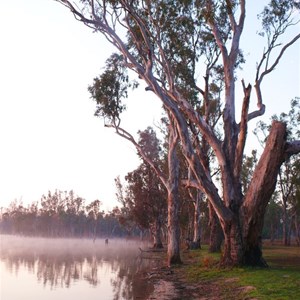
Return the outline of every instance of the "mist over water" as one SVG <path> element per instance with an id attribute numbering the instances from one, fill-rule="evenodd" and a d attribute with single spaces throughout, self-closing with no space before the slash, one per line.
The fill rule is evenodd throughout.
<path id="1" fill-rule="evenodd" d="M 116 299 L 145 299 L 152 287 L 139 275 L 156 263 L 154 261 L 142 259 L 140 255 L 139 247 L 144 248 L 150 245 L 144 243 L 119 239 L 111 239 L 106 246 L 104 238 L 95 241 L 86 239 L 59 239 L 37 238 L 27 238 L 11 236 L 1 236 L 0 254 L 1 288 L 0 300 L 37 299 L 50 299 L 63 300 L 70 299 L 74 300 L 87 298 L 91 300 L 96 299 L 111 300 Z"/>

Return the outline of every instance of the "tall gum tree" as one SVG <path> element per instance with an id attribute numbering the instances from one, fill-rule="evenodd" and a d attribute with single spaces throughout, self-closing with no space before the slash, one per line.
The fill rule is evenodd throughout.
<path id="1" fill-rule="evenodd" d="M 128 173 L 125 177 L 127 184 L 127 197 L 129 204 L 131 213 L 137 223 L 145 228 L 150 228 L 154 242 L 153 244 L 153 248 L 163 248 L 162 237 L 162 228 L 166 218 L 167 205 L 166 201 L 166 191 L 160 180 L 147 162 L 142 158 L 141 164 L 133 171 Z M 162 159 L 164 154 L 159 141 L 154 130 L 150 126 L 145 130 L 139 132 L 139 143 L 147 157 L 158 166 L 161 166 L 164 162 Z"/>
<path id="2" fill-rule="evenodd" d="M 95 115 L 104 118 L 105 122 L 105 126 L 115 129 L 118 135 L 132 143 L 136 148 L 141 159 L 148 163 L 167 190 L 168 216 L 168 255 L 167 257 L 168 265 L 181 263 L 180 249 L 179 199 L 178 195 L 179 181 L 179 163 L 177 155 L 177 150 L 178 138 L 177 129 L 169 119 L 168 130 L 168 153 L 167 158 L 168 170 L 166 173 L 159 161 L 159 156 L 152 153 L 149 149 L 154 146 L 152 142 L 158 140 L 149 138 L 150 144 L 145 141 L 146 131 L 140 133 L 140 140 L 136 141 L 133 135 L 126 130 L 121 125 L 121 114 L 126 108 L 122 101 L 127 98 L 128 88 L 136 88 L 139 84 L 135 81 L 131 81 L 128 75 L 123 57 L 114 52 L 106 62 L 106 68 L 100 77 L 95 78 L 93 83 L 89 88 L 92 97 L 97 103 Z"/>
<path id="3" fill-rule="evenodd" d="M 173 139 L 170 144 L 169 163 L 169 213 L 176 211 L 176 199 L 178 164 L 173 148 L 180 147 L 192 175 L 187 179 L 189 187 L 194 187 L 205 193 L 220 222 L 224 236 L 224 249 L 221 263 L 224 267 L 244 264 L 266 266 L 261 249 L 261 234 L 266 206 L 274 190 L 279 169 L 284 160 L 300 151 L 300 141 L 286 142 L 286 125 L 279 121 L 274 121 L 263 153 L 258 162 L 246 193 L 242 194 L 241 181 L 241 172 L 248 125 L 249 121 L 264 114 L 265 108 L 261 87 L 264 78 L 276 68 L 287 49 L 300 38 L 300 33 L 294 36 L 289 42 L 282 44 L 280 38 L 290 26 L 298 23 L 300 2 L 291 0 L 271 0 L 260 15 L 262 23 L 262 34 L 266 37 L 267 43 L 262 56 L 258 62 L 254 85 L 258 110 L 249 113 L 249 105 L 253 86 L 242 81 L 244 96 L 240 123 L 236 122 L 236 68 L 243 60 L 240 44 L 240 39 L 243 32 L 246 15 L 246 0 L 224 0 L 220 1 L 206 0 L 157 1 L 141 0 L 83 0 L 79 1 L 55 0 L 68 8 L 78 20 L 102 35 L 119 51 L 124 68 L 132 70 L 147 86 L 146 90 L 155 94 L 161 101 L 170 121 L 170 135 Z M 201 108 L 208 97 L 215 79 L 212 68 L 208 68 L 210 61 L 223 77 L 222 134 L 218 135 Z M 214 154 L 220 171 L 221 189 L 212 180 L 211 172 L 205 167 L 202 144 L 193 142 L 202 137 Z M 204 84 L 197 80 L 199 72 L 204 71 Z M 173 229 L 174 249 L 178 234 Z M 175 225 L 169 220 L 171 229 Z M 118 128 L 115 123 L 113 127 Z"/>

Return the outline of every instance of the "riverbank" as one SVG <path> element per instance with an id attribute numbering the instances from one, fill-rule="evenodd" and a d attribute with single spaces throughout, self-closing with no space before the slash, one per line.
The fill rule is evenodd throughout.
<path id="1" fill-rule="evenodd" d="M 159 267 L 154 268 L 143 275 L 145 280 L 153 286 L 152 290 L 147 299 L 152 300 L 227 300 L 282 299 L 300 299 L 300 247 L 267 246 L 264 250 L 264 255 L 271 268 L 266 269 L 254 268 L 234 268 L 230 270 L 218 268 L 219 254 L 209 254 L 207 249 L 192 251 L 183 251 L 182 256 L 183 264 L 168 268 L 165 264 L 165 258 L 166 254 L 163 252 L 154 254 L 156 258 L 160 255 L 161 263 Z M 282 257 L 285 258 L 283 262 Z"/>
<path id="2" fill-rule="evenodd" d="M 144 275 L 146 280 L 153 285 L 153 290 L 147 298 L 149 300 L 218 300 L 222 299 L 227 300 L 250 299 L 252 298 L 245 298 L 245 291 L 252 289 L 249 287 L 241 287 L 236 290 L 236 280 L 227 278 L 223 280 L 221 278 L 213 280 L 194 280 L 190 273 L 190 267 L 198 263 L 199 259 L 199 251 L 193 251 L 189 252 L 187 251 L 182 253 L 183 260 L 183 264 L 170 267 L 165 266 L 165 254 L 161 254 L 162 263 L 161 267 L 154 268 L 146 274 Z"/>

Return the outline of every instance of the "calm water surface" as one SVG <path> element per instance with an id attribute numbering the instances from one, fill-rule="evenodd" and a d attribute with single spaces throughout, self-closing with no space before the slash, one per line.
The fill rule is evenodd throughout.
<path id="1" fill-rule="evenodd" d="M 9 236 L 0 236 L 0 243 L 0 300 L 40 299 L 71 300 L 91 300 L 146 299 L 152 288 L 139 274 L 144 270 L 155 265 L 154 261 L 142 259 L 139 254 L 139 247 L 143 248 L 149 246 L 136 242 L 130 242 L 122 240 L 110 240 L 108 245 L 105 245 L 104 240 L 96 240 L 95 244 L 92 240 L 69 239 L 49 239 L 21 238 Z"/>

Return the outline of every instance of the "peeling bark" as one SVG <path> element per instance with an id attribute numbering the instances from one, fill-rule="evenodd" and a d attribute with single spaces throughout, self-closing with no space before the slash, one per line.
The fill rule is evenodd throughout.
<path id="1" fill-rule="evenodd" d="M 224 235 L 224 243 L 223 252 L 220 263 L 221 267 L 227 267 L 238 266 L 243 265 L 244 259 L 244 251 L 242 233 L 238 218 L 236 215 L 231 222 L 226 222 L 225 224 L 221 224 L 223 229 Z"/>

